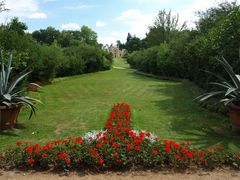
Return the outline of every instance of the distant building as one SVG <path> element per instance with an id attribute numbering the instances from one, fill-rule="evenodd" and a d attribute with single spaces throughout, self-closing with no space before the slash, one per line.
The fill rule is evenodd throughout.
<path id="1" fill-rule="evenodd" d="M 114 59 L 115 58 L 119 58 L 124 56 L 126 52 L 126 50 L 124 49 L 119 49 L 118 47 L 114 47 L 112 44 L 110 47 L 108 45 L 104 45 L 106 46 L 103 46 L 103 50 L 104 49 L 108 52 L 112 53 Z"/>

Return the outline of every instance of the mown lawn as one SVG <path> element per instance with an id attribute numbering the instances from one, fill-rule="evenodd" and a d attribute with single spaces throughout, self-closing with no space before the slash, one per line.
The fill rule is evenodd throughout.
<path id="1" fill-rule="evenodd" d="M 189 140 L 198 146 L 205 146 L 218 144 L 236 150 L 240 149 L 240 136 L 232 133 L 218 133 L 213 130 L 217 127 L 227 127 L 229 124 L 229 119 L 217 114 L 208 112 L 192 100 L 193 98 L 189 90 L 189 85 L 184 82 L 174 82 L 155 79 L 135 74 L 133 70 L 129 69 L 112 69 L 114 70 L 58 79 L 57 78 L 53 84 L 43 87 L 42 93 L 32 94 L 43 101 L 44 105 L 38 105 L 37 116 L 32 118 L 31 120 L 27 120 L 27 114 L 25 111 L 21 113 L 18 126 L 14 129 L 9 131 L 5 131 L 0 134 L 0 147 L 4 148 L 8 145 L 17 141 L 44 142 L 70 136 L 79 136 L 88 131 L 102 128 L 109 113 L 112 107 L 115 102 L 126 102 L 130 104 L 132 109 L 134 124 L 137 129 L 141 129 L 153 132 L 158 135 L 161 139 L 174 139 L 178 141 Z M 121 66 L 128 67 L 126 63 L 121 59 L 116 59 L 114 66 Z"/>

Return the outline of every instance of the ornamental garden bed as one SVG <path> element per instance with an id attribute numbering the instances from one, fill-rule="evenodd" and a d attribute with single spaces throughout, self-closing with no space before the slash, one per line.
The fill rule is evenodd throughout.
<path id="1" fill-rule="evenodd" d="M 131 114 L 130 106 L 125 103 L 116 103 L 113 107 L 104 129 L 97 131 L 92 131 L 87 133 L 81 137 L 70 137 L 66 139 L 57 140 L 43 145 L 37 144 L 30 144 L 27 142 L 16 142 L 15 146 L 10 148 L 1 154 L 1 158 L 0 165 L 2 169 L 13 169 L 17 168 L 23 170 L 31 169 L 40 170 L 75 170 L 84 169 L 96 171 L 139 169 L 175 169 L 179 170 L 194 169 L 210 169 L 226 167 L 239 169 L 240 165 L 240 152 L 234 153 L 225 149 L 221 146 L 208 147 L 207 149 L 199 149 L 191 146 L 190 142 L 184 142 L 178 143 L 172 140 L 162 139 L 151 133 L 134 129 Z"/>

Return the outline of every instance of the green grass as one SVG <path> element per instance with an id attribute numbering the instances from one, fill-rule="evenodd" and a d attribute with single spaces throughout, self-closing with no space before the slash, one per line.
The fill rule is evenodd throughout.
<path id="1" fill-rule="evenodd" d="M 94 73 L 78 76 L 56 79 L 53 84 L 44 87 L 42 92 L 33 95 L 42 100 L 45 105 L 38 105 L 37 116 L 32 118 L 31 120 L 27 120 L 27 111 L 21 113 L 18 126 L 12 130 L 0 133 L 0 147 L 4 148 L 8 145 L 17 141 L 44 142 L 70 136 L 79 136 L 88 131 L 102 128 L 108 116 L 112 106 L 116 102 L 128 102 L 132 108 L 134 125 L 137 129 L 141 129 L 153 132 L 158 135 L 161 139 L 173 139 L 178 141 L 189 140 L 194 144 L 201 146 L 205 146 L 218 144 L 234 150 L 240 150 L 240 145 L 239 136 L 232 133 L 218 133 L 213 130 L 216 127 L 225 127 L 229 125 L 229 119 L 220 115 L 209 112 L 202 108 L 192 100 L 193 98 L 188 84 L 184 82 L 174 82 L 155 79 L 136 74 L 131 69 L 114 69 L 109 71 Z M 123 60 L 118 59 L 113 66 L 122 66 L 127 67 Z"/>
<path id="2" fill-rule="evenodd" d="M 115 57 L 114 62 L 113 66 L 115 67 L 117 67 L 128 68 L 126 69 L 130 68 L 129 64 L 127 63 L 125 59 L 121 58 L 116 58 Z"/>

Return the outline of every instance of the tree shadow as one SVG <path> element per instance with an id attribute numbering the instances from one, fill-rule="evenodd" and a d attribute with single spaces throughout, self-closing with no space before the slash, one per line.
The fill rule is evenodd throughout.
<path id="1" fill-rule="evenodd" d="M 22 123 L 17 123 L 14 128 L 16 129 L 23 130 L 21 129 L 26 129 L 27 127 Z"/>
<path id="2" fill-rule="evenodd" d="M 19 137 L 19 135 L 15 134 L 15 133 L 8 130 L 3 130 L 5 131 L 0 131 L 0 135 L 2 136 L 6 136 Z"/>
<path id="3" fill-rule="evenodd" d="M 221 115 L 207 110 L 201 107 L 195 102 L 194 102 L 189 90 L 183 84 L 180 83 L 176 84 L 171 84 L 161 85 L 155 88 L 157 91 L 163 95 L 161 96 L 169 97 L 162 100 L 157 100 L 153 103 L 167 116 L 171 116 L 170 124 L 170 130 L 175 132 L 180 135 L 179 139 L 184 140 L 188 140 L 192 141 L 195 145 L 203 147 L 215 145 L 221 145 L 225 147 L 232 147 L 235 149 L 240 149 L 240 134 L 232 133 L 229 127 L 230 121 L 225 117 Z"/>
<path id="4" fill-rule="evenodd" d="M 161 82 L 154 85 L 148 85 L 150 89 L 159 93 L 159 98 L 151 102 L 161 111 L 161 119 L 165 117 L 169 132 L 174 132 L 175 135 L 174 138 L 180 141 L 184 141 L 186 140 L 191 141 L 194 146 L 202 147 L 206 147 L 216 145 L 220 145 L 233 150 L 240 150 L 240 134 L 235 133 L 231 132 L 229 118 L 224 116 L 207 110 L 203 108 L 197 103 L 193 101 L 193 95 L 189 87 L 185 84 L 181 82 L 173 81 L 161 80 L 136 74 L 130 71 L 132 77 L 139 79 L 148 81 L 150 80 L 155 82 L 156 81 Z"/>

